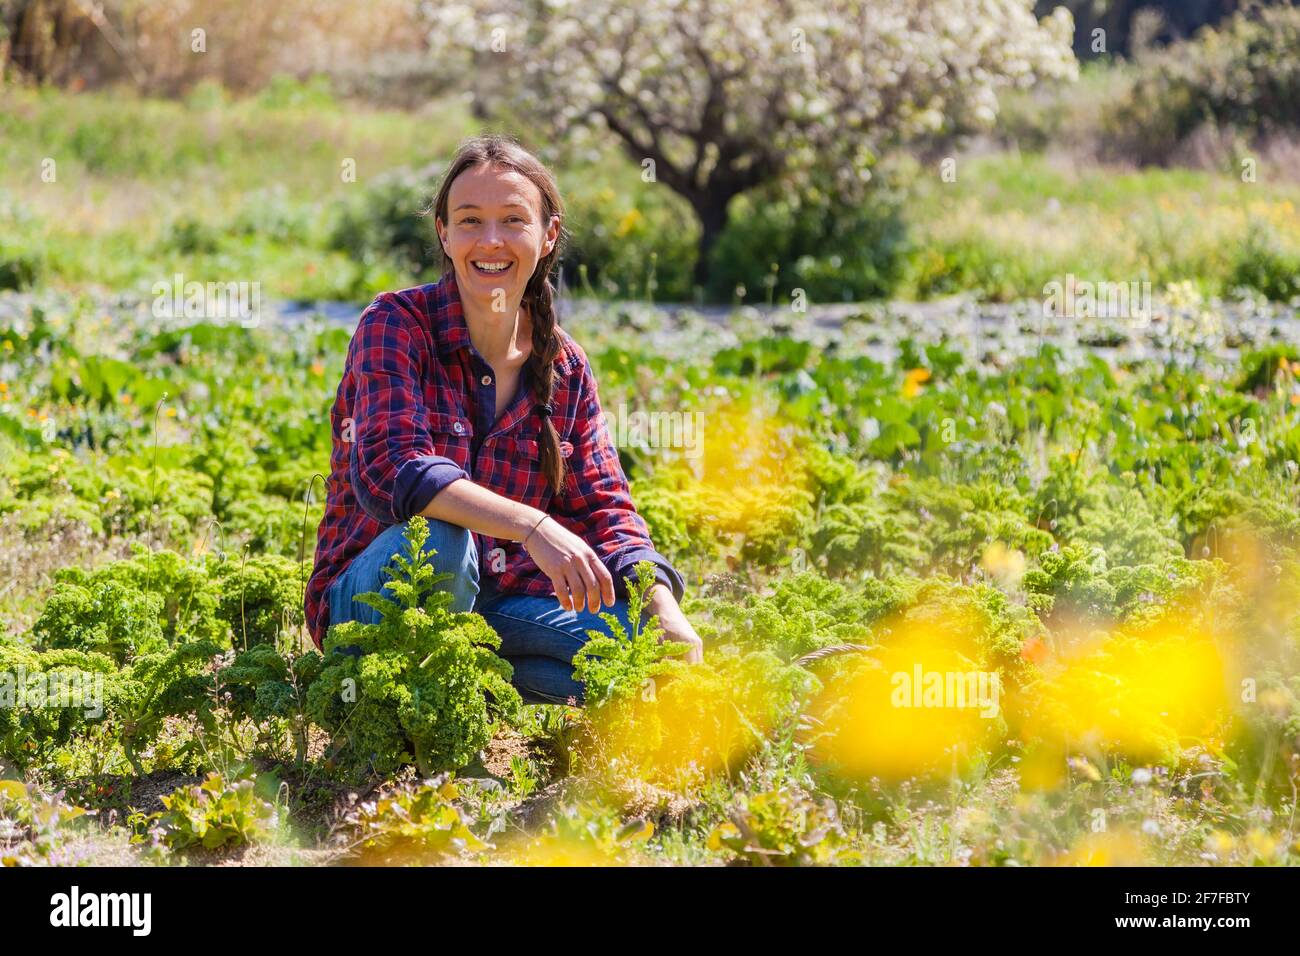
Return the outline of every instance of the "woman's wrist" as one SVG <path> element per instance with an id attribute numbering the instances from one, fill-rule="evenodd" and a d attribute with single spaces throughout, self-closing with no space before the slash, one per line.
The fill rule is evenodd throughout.
<path id="1" fill-rule="evenodd" d="M 546 511 L 531 507 L 524 507 L 520 509 L 513 539 L 521 543 L 528 541 L 533 533 L 549 515 Z"/>
<path id="2" fill-rule="evenodd" d="M 549 515 L 544 512 L 542 515 L 532 527 L 531 529 L 524 537 L 520 543 L 526 547 L 529 540 Z"/>

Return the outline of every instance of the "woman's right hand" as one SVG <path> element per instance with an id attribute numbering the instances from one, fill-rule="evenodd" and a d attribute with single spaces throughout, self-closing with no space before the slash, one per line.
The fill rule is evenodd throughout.
<path id="1" fill-rule="evenodd" d="M 548 515 L 525 538 L 524 549 L 537 565 L 539 569 L 551 579 L 561 607 L 567 610 L 577 611 L 585 604 L 591 613 L 598 613 L 602 603 L 612 607 L 616 601 L 612 576 L 591 547 L 579 537 Z"/>

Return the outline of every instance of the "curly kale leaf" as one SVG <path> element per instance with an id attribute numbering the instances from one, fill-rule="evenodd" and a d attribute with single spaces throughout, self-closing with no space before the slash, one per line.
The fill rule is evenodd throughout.
<path id="1" fill-rule="evenodd" d="M 436 586 L 452 575 L 436 573 L 425 549 L 429 530 L 424 517 L 411 518 L 407 530 L 408 554 L 396 554 L 385 592 L 359 595 L 358 599 L 379 611 L 382 620 L 374 624 L 351 621 L 331 627 L 325 641 L 325 665 L 307 693 L 307 710 L 313 720 L 333 734 L 340 763 L 349 769 L 386 773 L 412 761 L 426 774 L 465 766 L 489 742 L 495 719 L 516 717 L 523 702 L 510 683 L 512 667 L 495 653 L 501 639 L 479 614 L 451 612 L 452 595 Z M 360 649 L 360 658 L 335 652 L 350 645 Z"/>

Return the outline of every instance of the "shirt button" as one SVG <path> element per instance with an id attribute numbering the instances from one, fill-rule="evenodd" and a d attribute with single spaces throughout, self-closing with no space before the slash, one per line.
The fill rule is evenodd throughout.
<path id="1" fill-rule="evenodd" d="M 464 430 L 464 426 L 460 421 L 456 421 L 453 426 L 454 432 L 458 434 L 462 434 Z"/>
<path id="2" fill-rule="evenodd" d="M 487 386 L 492 384 L 492 379 L 490 375 L 484 375 L 481 380 L 481 385 Z"/>

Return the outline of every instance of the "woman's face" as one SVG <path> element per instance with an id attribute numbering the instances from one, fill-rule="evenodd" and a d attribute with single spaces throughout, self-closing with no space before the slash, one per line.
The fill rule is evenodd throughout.
<path id="1" fill-rule="evenodd" d="M 435 222 L 444 248 L 452 261 L 460 295 L 487 310 L 503 312 L 519 301 L 540 259 L 549 254 L 558 238 L 559 219 L 553 215 L 550 223 L 542 223 L 540 191 L 528 178 L 512 170 L 482 165 L 465 170 L 453 181 L 448 195 L 448 223 Z"/>

